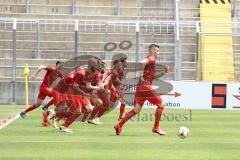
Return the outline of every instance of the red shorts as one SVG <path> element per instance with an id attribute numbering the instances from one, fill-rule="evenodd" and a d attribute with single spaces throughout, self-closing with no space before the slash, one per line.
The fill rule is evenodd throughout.
<path id="1" fill-rule="evenodd" d="M 53 90 L 53 95 L 52 93 L 54 104 L 56 107 L 61 106 L 66 106 L 66 102 L 68 99 L 68 95 L 67 94 L 63 94 L 57 91 Z"/>
<path id="2" fill-rule="evenodd" d="M 143 106 L 144 102 L 148 100 L 151 104 L 155 105 L 163 103 L 162 102 L 162 98 L 152 89 L 151 85 L 141 84 L 143 85 L 139 84 L 141 85 L 138 84 L 136 88 L 135 98 L 134 103 L 136 104 L 140 104 L 138 105 Z"/>
<path id="3" fill-rule="evenodd" d="M 85 110 L 86 105 L 90 104 L 91 103 L 89 99 L 80 95 L 64 94 L 61 93 L 56 91 L 53 91 L 53 94 L 54 104 L 57 108 L 58 106 L 61 107 L 66 106 L 71 111 L 69 112 L 77 113 L 84 112 Z"/>
<path id="4" fill-rule="evenodd" d="M 54 96 L 53 95 L 52 90 L 53 92 L 53 89 L 49 87 L 40 87 L 38 97 L 38 99 L 44 100 L 47 96 L 50 97 Z"/>
<path id="5" fill-rule="evenodd" d="M 78 95 L 69 95 L 68 98 L 68 105 L 70 108 L 70 112 L 73 113 L 85 113 L 87 111 L 86 106 L 90 104 L 91 103 L 89 99 L 85 97 Z"/>

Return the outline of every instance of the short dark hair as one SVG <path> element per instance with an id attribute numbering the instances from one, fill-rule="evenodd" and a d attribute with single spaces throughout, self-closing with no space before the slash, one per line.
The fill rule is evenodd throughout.
<path id="1" fill-rule="evenodd" d="M 113 65 L 115 65 L 120 61 L 116 60 L 114 62 L 113 60 Z"/>
<path id="2" fill-rule="evenodd" d="M 125 54 L 121 53 L 113 55 L 112 60 L 112 65 L 115 65 L 116 63 L 123 62 L 128 58 Z"/>
<path id="3" fill-rule="evenodd" d="M 56 66 L 59 64 L 65 63 L 62 61 L 57 61 L 56 64 Z"/>
<path id="4" fill-rule="evenodd" d="M 149 51 L 150 49 L 155 47 L 160 48 L 159 45 L 155 44 L 151 44 L 150 46 L 149 44 Z"/>

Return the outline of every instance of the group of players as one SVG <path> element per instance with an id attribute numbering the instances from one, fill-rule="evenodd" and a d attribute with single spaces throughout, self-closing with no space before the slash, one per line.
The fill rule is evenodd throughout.
<path id="1" fill-rule="evenodd" d="M 76 67 L 69 72 L 64 74 L 64 63 L 57 60 L 56 67 L 46 66 L 40 66 L 36 73 L 32 77 L 34 79 L 41 70 L 46 70 L 46 74 L 40 87 L 38 97 L 35 104 L 31 105 L 20 113 L 21 118 L 26 118 L 27 113 L 39 107 L 43 102 L 46 97 L 51 97 L 50 101 L 42 107 L 43 111 L 43 126 L 50 126 L 49 118 L 50 112 L 47 107 L 54 105 L 55 107 L 55 113 L 53 123 L 54 127 L 58 129 L 58 123 L 61 119 L 65 122 L 59 127 L 61 132 L 72 132 L 69 127 L 75 120 L 80 119 L 84 123 L 100 124 L 99 118 L 101 117 L 115 108 L 120 106 L 119 121 L 114 127 L 116 135 L 120 135 L 124 124 L 135 115 L 139 113 L 145 101 L 148 101 L 157 106 L 155 114 L 155 123 L 152 132 L 161 135 L 165 135 L 166 133 L 160 129 L 159 124 L 164 107 L 163 107 L 161 98 L 152 88 L 152 83 L 154 79 L 157 79 L 169 71 L 169 67 L 166 67 L 164 71 L 157 72 L 156 65 L 156 60 L 159 53 L 159 46 L 155 44 L 151 44 L 149 47 L 149 54 L 143 62 L 141 75 L 137 84 L 134 103 L 134 108 L 124 115 L 125 109 L 124 91 L 122 87 L 124 78 L 125 76 L 125 70 L 127 66 L 127 56 L 123 54 L 118 54 L 113 57 L 111 70 L 106 73 L 106 64 L 100 59 L 96 57 L 92 57 L 87 60 L 87 64 Z"/>

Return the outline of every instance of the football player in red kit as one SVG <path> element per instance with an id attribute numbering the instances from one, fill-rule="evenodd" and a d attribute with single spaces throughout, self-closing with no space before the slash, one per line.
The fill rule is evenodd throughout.
<path id="1" fill-rule="evenodd" d="M 84 102 L 83 96 L 70 94 L 66 93 L 66 94 L 53 90 L 53 97 L 55 108 L 55 113 L 56 113 L 55 117 L 55 121 L 59 121 L 59 120 L 64 118 L 65 120 L 65 122 L 61 125 L 60 130 L 60 131 L 65 132 L 72 132 L 70 128 L 69 130 L 69 126 L 79 117 L 82 112 L 91 112 L 91 107 L 89 111 L 88 108 L 85 107 L 83 102 Z M 54 127 L 57 128 L 59 127 Z M 84 110 L 85 109 L 87 110 Z"/>
<path id="2" fill-rule="evenodd" d="M 122 95 L 122 89 L 120 86 L 121 82 L 123 79 L 124 75 L 123 73 L 126 66 L 126 62 L 127 56 L 123 54 L 118 54 L 113 56 L 113 67 L 110 71 L 105 74 L 103 79 L 102 81 L 102 85 L 105 86 L 104 89 L 98 90 L 98 97 L 102 100 L 103 104 L 101 107 L 95 107 L 91 116 L 90 119 L 93 119 L 95 125 L 96 124 L 100 124 L 99 119 L 103 114 L 108 112 L 115 108 L 116 108 L 116 102 L 121 99 L 123 99 Z M 124 110 L 125 108 L 125 103 L 122 103 L 122 104 L 121 108 L 124 104 Z M 110 91 L 110 95 L 109 93 Z"/>
<path id="3" fill-rule="evenodd" d="M 72 94 L 73 92 L 73 82 L 74 72 L 71 72 L 65 76 L 61 80 L 54 89 L 56 91 L 63 94 Z M 54 98 L 53 98 L 43 107 L 41 108 L 45 111 L 43 111 L 43 123 L 47 123 L 49 119 L 49 117 L 50 111 L 48 111 L 48 107 L 54 104 Z M 57 119 L 54 119 L 53 124 L 55 128 L 59 128 L 58 127 L 57 125 L 58 121 Z M 61 101 L 65 101 L 67 100 L 63 100 Z"/>
<path id="4" fill-rule="evenodd" d="M 165 73 L 169 72 L 169 68 L 167 67 L 166 66 L 166 70 L 158 73 L 156 73 L 156 62 L 157 56 L 159 53 L 159 46 L 155 44 L 153 44 L 149 46 L 149 54 L 146 60 L 145 59 L 146 63 L 143 67 L 143 75 L 141 75 L 138 83 L 136 89 L 134 104 L 135 102 L 134 109 L 133 109 L 127 113 L 123 119 L 118 123 L 114 126 L 117 135 L 120 135 L 122 130 L 123 125 L 130 119 L 141 111 L 144 102 L 148 100 L 151 103 L 157 106 L 157 108 L 155 114 L 155 121 L 154 126 L 152 130 L 153 133 L 156 133 L 160 135 L 165 135 L 166 133 L 159 128 L 159 123 L 164 108 L 162 103 L 162 99 L 153 89 L 151 85 L 152 85 L 153 80 L 162 77 Z"/>
<path id="5" fill-rule="evenodd" d="M 126 106 L 123 93 L 123 88 L 120 87 L 120 83 L 121 85 L 124 78 L 124 71 L 127 66 L 127 56 L 123 55 L 120 60 L 120 64 L 119 64 L 120 66 L 118 70 L 118 74 L 116 76 L 117 79 L 115 79 L 115 83 L 113 83 L 113 85 L 114 87 L 119 89 L 120 90 L 120 94 L 118 95 L 120 95 L 119 99 L 121 103 L 120 108 L 119 117 L 118 121 L 119 120 L 123 119 L 123 115 L 125 111 L 125 106 Z"/>
<path id="6" fill-rule="evenodd" d="M 44 99 L 48 96 L 48 97 L 52 97 L 52 90 L 51 86 L 54 81 L 58 78 L 62 78 L 63 77 L 61 73 L 62 69 L 63 69 L 63 65 L 64 63 L 60 61 L 57 61 L 56 63 L 56 67 L 48 66 L 40 66 L 36 72 L 36 73 L 32 75 L 33 80 L 36 77 L 40 71 L 45 70 L 47 71 L 42 82 L 40 86 L 39 92 L 37 100 L 35 104 L 31 105 L 26 109 L 21 112 L 20 115 L 22 118 L 26 118 L 26 113 L 27 113 L 33 110 L 41 105 Z M 43 121 L 43 125 L 45 126 L 49 126 L 51 124 L 48 122 L 44 123 Z"/>
<path id="7" fill-rule="evenodd" d="M 56 110 L 56 116 L 55 121 L 58 121 L 63 118 L 67 119 L 65 121 L 60 128 L 61 131 L 66 132 L 70 132 L 72 131 L 68 128 L 80 115 L 81 114 L 90 115 L 93 109 L 93 105 L 100 105 L 97 98 L 93 94 L 93 90 L 98 89 L 98 85 L 101 81 L 101 77 L 99 77 L 99 71 L 96 59 L 93 58 L 88 60 L 88 66 L 86 69 L 82 67 L 78 68 L 73 78 L 71 75 L 72 82 L 73 85 L 69 85 L 73 87 L 71 87 L 67 90 L 61 92 L 53 91 L 55 92 L 54 97 L 54 103 L 56 107 L 55 112 Z"/>
<path id="8" fill-rule="evenodd" d="M 109 108 L 110 103 L 109 101 L 108 94 L 108 90 L 106 86 L 107 85 L 104 80 L 104 76 L 106 76 L 105 71 L 106 64 L 102 61 L 100 59 L 98 66 L 101 79 L 101 83 L 97 85 L 101 86 L 96 90 L 97 92 L 97 97 L 101 100 L 102 104 L 102 105 L 99 106 L 95 105 L 93 111 L 90 116 L 88 122 L 96 125 L 101 124 L 101 123 L 98 117 L 98 114 L 101 114 L 105 112 L 106 108 Z"/>
<path id="9" fill-rule="evenodd" d="M 86 67 L 87 67 L 87 65 L 83 65 L 83 66 L 78 67 L 73 71 L 72 71 L 62 78 L 54 89 L 55 90 L 63 94 L 74 94 L 73 89 L 73 84 L 74 84 L 73 80 L 75 73 L 76 72 L 80 69 Z M 52 98 L 49 102 L 42 107 L 43 111 L 43 122 L 46 123 L 48 121 L 50 113 L 50 111 L 48 111 L 49 106 L 53 105 L 54 103 L 54 99 Z M 53 124 L 55 128 L 58 128 L 57 124 L 58 122 L 57 118 L 56 120 L 52 121 L 54 122 Z"/>
<path id="10" fill-rule="evenodd" d="M 101 84 L 102 80 L 102 74 L 100 73 L 102 70 L 102 62 L 98 59 L 94 58 L 90 58 L 88 61 L 88 65 L 87 69 L 81 68 L 83 69 L 80 69 L 76 72 L 73 81 L 74 79 L 74 86 L 75 92 L 83 96 L 84 98 L 84 105 L 86 105 L 92 108 L 98 107 L 100 107 L 103 103 L 99 97 L 98 97 L 96 92 L 95 91 L 103 88 Z M 90 117 L 90 113 L 86 113 L 83 118 L 82 121 L 85 122 Z"/>

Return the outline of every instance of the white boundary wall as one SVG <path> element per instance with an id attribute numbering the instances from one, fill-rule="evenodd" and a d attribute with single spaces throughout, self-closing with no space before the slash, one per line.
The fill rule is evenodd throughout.
<path id="1" fill-rule="evenodd" d="M 176 97 L 173 95 L 162 95 L 163 101 L 165 108 L 188 109 L 211 109 L 215 110 L 222 109 L 230 109 L 228 110 L 236 109 L 240 109 L 240 83 L 233 83 L 211 82 L 194 82 L 174 81 L 167 81 L 173 85 L 173 90 L 168 94 L 173 94 L 178 93 L 182 95 Z M 218 106 L 217 108 L 212 107 L 212 97 L 217 95 L 213 95 L 213 85 L 226 85 L 226 95 L 218 95 L 223 101 L 225 96 L 226 98 L 226 104 L 222 106 Z M 148 108 L 152 107 L 152 105 L 147 102 L 146 101 L 143 107 Z M 239 95 L 239 99 L 237 99 L 238 94 Z"/>

